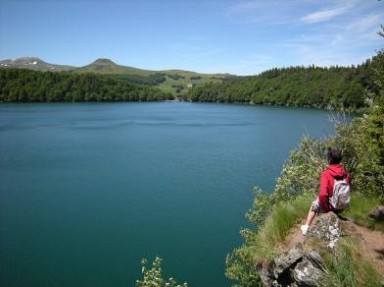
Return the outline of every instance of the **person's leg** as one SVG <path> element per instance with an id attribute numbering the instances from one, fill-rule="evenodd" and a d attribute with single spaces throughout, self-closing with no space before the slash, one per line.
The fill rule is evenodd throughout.
<path id="1" fill-rule="evenodd" d="M 310 209 L 307 216 L 306 223 L 300 227 L 303 235 L 306 235 L 308 231 L 309 227 L 317 214 L 320 212 L 320 206 L 318 202 L 318 199 L 316 199 L 316 200 L 312 202 Z"/>
<path id="2" fill-rule="evenodd" d="M 305 224 L 309 226 L 310 226 L 312 222 L 316 215 L 316 212 L 311 209 L 313 208 L 311 208 L 307 216 L 307 219 Z"/>

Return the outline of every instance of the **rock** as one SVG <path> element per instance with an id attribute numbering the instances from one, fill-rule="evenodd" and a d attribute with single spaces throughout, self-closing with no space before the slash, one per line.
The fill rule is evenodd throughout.
<path id="1" fill-rule="evenodd" d="M 324 268 L 322 259 L 319 253 L 312 251 L 304 257 L 302 261 L 297 264 L 293 271 L 293 276 L 298 287 L 299 286 L 318 286 L 319 279 L 321 278 L 324 272 Z"/>
<path id="2" fill-rule="evenodd" d="M 259 274 L 265 286 L 281 287 L 283 286 L 287 287 L 304 286 L 318 286 L 317 283 L 323 272 L 323 263 L 320 254 L 315 251 L 312 251 L 308 253 L 304 252 L 302 245 L 298 244 L 293 247 L 286 252 L 275 258 L 272 264 L 263 267 Z"/>
<path id="3" fill-rule="evenodd" d="M 342 225 L 337 215 L 331 212 L 320 215 L 316 224 L 313 228 L 310 234 L 319 238 L 325 240 L 327 247 L 332 249 L 336 246 L 338 242 L 340 237 L 344 235 Z"/>
<path id="4" fill-rule="evenodd" d="M 382 205 L 377 207 L 376 207 L 369 213 L 369 217 L 370 217 L 377 220 L 384 220 L 384 206 Z"/>
<path id="5" fill-rule="evenodd" d="M 304 254 L 303 249 L 301 244 L 298 244 L 289 250 L 278 257 L 274 260 L 273 269 L 273 271 L 275 278 L 279 278 L 288 269 L 295 265 L 303 258 Z"/>
<path id="6" fill-rule="evenodd" d="M 299 243 L 289 249 L 285 252 L 278 256 L 271 262 L 267 264 L 257 266 L 258 272 L 262 281 L 265 286 L 278 287 L 282 287 L 319 286 L 319 279 L 323 276 L 325 271 L 323 261 L 321 255 L 327 252 L 332 252 L 328 249 L 333 249 L 338 244 L 340 237 L 345 235 L 348 231 L 349 221 L 335 214 L 331 212 L 325 214 L 321 214 L 317 219 L 316 223 L 310 229 L 303 244 Z M 315 236 L 320 239 L 320 245 L 312 246 L 306 244 L 308 238 Z"/>

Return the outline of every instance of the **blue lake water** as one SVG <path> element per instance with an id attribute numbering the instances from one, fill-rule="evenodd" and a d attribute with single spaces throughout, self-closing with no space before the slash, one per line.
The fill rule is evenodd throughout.
<path id="1" fill-rule="evenodd" d="M 331 134 L 334 130 L 326 112 L 317 110 L 229 105 L 163 102 L 159 103 L 60 104 L 0 104 L 0 258 L 1 286 L 58 286 L 62 287 L 135 286 L 135 280 L 141 277 L 141 259 L 145 257 L 151 261 L 157 256 L 162 257 L 165 276 L 171 276 L 194 287 L 230 286 L 231 282 L 225 278 L 225 257 L 235 247 L 241 244 L 240 228 L 247 225 L 244 214 L 252 206 L 254 186 L 260 186 L 263 190 L 271 191 L 290 150 L 296 147 L 305 133 L 315 137 Z"/>

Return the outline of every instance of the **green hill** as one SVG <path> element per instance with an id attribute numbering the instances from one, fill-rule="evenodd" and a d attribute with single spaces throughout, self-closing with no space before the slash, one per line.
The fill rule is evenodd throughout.
<path id="1" fill-rule="evenodd" d="M 255 104 L 309 107 L 325 108 L 329 106 L 340 108 L 341 107 L 354 109 L 364 106 L 366 98 L 365 91 L 373 86 L 371 62 L 372 61 L 368 60 L 360 66 L 354 67 L 335 67 L 325 68 L 312 66 L 310 67 L 293 67 L 278 69 L 272 69 L 255 76 L 243 77 L 238 77 L 223 84 L 210 84 L 198 87 L 189 94 L 191 101 L 204 102 L 234 102 Z"/>
<path id="2" fill-rule="evenodd" d="M 147 85 L 156 86 L 166 92 L 170 92 L 175 96 L 180 96 L 185 97 L 189 88 L 196 86 L 204 85 L 210 83 L 221 83 L 230 78 L 236 77 L 228 74 L 203 74 L 194 72 L 179 70 L 170 70 L 156 71 L 144 70 L 126 66 L 119 65 L 108 59 L 97 59 L 96 61 L 86 66 L 74 69 L 72 72 L 79 73 L 87 73 L 106 74 L 135 83 Z"/>
<path id="3" fill-rule="evenodd" d="M 132 67 L 124 66 L 115 63 L 109 59 L 100 58 L 88 65 L 81 67 L 66 66 L 47 63 L 38 58 L 32 57 L 26 57 L 13 60 L 8 59 L 0 61 L 0 68 L 8 68 L 25 69 L 39 71 L 49 71 L 58 72 L 67 71 L 67 72 L 83 74 L 87 73 L 107 75 L 136 84 L 158 87 L 165 92 L 170 93 L 174 96 L 185 98 L 190 88 L 211 83 L 221 83 L 230 78 L 236 77 L 228 74 L 203 74 L 194 72 L 178 70 L 173 70 L 153 71 L 140 69 Z"/>

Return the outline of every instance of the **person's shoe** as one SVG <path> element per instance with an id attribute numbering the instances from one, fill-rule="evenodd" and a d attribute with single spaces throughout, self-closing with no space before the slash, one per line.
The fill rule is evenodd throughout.
<path id="1" fill-rule="evenodd" d="M 302 225 L 301 228 L 300 228 L 303 235 L 306 235 L 308 231 L 309 227 L 308 225 Z"/>

